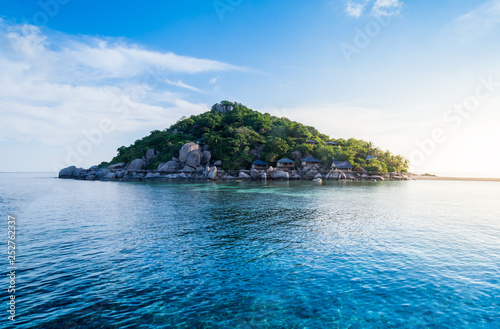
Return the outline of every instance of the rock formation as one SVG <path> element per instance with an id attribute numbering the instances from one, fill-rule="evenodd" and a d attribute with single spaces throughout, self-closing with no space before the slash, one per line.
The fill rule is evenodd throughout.
<path id="1" fill-rule="evenodd" d="M 318 166 L 307 167 L 289 171 L 284 171 L 270 167 L 264 170 L 249 170 L 245 169 L 225 171 L 220 169 L 223 163 L 219 160 L 213 161 L 211 152 L 207 146 L 202 149 L 198 144 L 190 142 L 182 146 L 178 158 L 173 157 L 171 161 L 159 164 L 156 170 L 145 170 L 148 163 L 160 153 L 150 148 L 143 158 L 134 160 L 127 164 L 122 162 L 110 165 L 106 168 L 100 168 L 94 165 L 88 169 L 78 168 L 72 166 L 62 169 L 59 173 L 59 178 L 64 178 L 84 180 L 102 180 L 106 181 L 113 180 L 124 180 L 128 181 L 141 180 L 162 180 L 166 181 L 179 180 L 234 180 L 245 181 L 290 180 L 306 180 L 321 184 L 325 180 L 362 180 L 369 181 L 404 180 L 409 178 L 401 174 L 371 175 L 367 172 L 358 172 L 335 170 L 326 170 Z M 302 153 L 293 152 L 293 157 L 302 157 Z"/>

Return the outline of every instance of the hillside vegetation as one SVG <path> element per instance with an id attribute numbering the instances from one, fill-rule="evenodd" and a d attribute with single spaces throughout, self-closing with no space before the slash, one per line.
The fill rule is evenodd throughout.
<path id="1" fill-rule="evenodd" d="M 177 156 L 180 149 L 186 142 L 194 142 L 203 137 L 203 143 L 212 153 L 212 159 L 222 160 L 222 169 L 232 169 L 249 168 L 252 162 L 259 158 L 274 165 L 276 161 L 282 158 L 289 158 L 298 161 L 303 157 L 312 156 L 320 160 L 323 166 L 330 166 L 333 159 L 341 161 L 350 161 L 354 168 L 364 168 L 369 171 L 384 172 L 407 171 L 409 163 L 405 158 L 377 148 L 370 142 L 354 139 L 333 139 L 314 128 L 285 118 L 280 118 L 252 110 L 241 104 L 224 101 L 213 106 L 212 110 L 199 115 L 193 115 L 188 118 L 184 117 L 167 129 L 151 131 L 149 135 L 139 140 L 127 147 L 123 146 L 117 149 L 118 153 L 109 163 L 129 162 L 144 156 L 149 148 L 161 152 L 152 163 L 148 164 L 148 169 L 156 169 L 159 163 L 166 162 Z M 337 142 L 341 147 L 326 144 L 327 140 Z M 228 111 L 221 111 L 219 107 L 233 107 Z M 309 140 L 317 141 L 316 145 L 305 144 Z M 369 161 L 365 160 L 368 155 L 377 157 Z M 100 165 L 110 164 L 105 162 Z"/>

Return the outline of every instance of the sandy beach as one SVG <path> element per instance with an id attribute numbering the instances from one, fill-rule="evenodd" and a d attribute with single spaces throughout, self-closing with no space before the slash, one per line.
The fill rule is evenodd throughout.
<path id="1" fill-rule="evenodd" d="M 483 178 L 463 177 L 449 177 L 429 176 L 417 176 L 413 175 L 415 176 L 411 176 L 411 179 L 416 180 L 441 180 L 462 181 L 489 181 L 500 182 L 500 178 Z"/>

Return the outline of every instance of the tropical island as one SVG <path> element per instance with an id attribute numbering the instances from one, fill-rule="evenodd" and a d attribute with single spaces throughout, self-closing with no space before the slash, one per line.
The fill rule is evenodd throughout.
<path id="1" fill-rule="evenodd" d="M 285 118 L 281 118 L 253 110 L 239 103 L 223 101 L 213 105 L 210 111 L 197 115 L 182 118 L 167 129 L 151 131 L 149 135 L 128 146 L 122 146 L 117 149 L 118 154 L 109 162 L 103 162 L 88 169 L 78 168 L 74 166 L 62 169 L 59 173 L 59 178 L 69 178 L 85 180 L 273 180 L 313 180 L 317 182 L 324 180 L 398 180 L 409 179 L 407 174 L 409 163 L 407 159 L 376 147 L 371 142 L 355 139 L 333 139 L 314 128 Z"/>

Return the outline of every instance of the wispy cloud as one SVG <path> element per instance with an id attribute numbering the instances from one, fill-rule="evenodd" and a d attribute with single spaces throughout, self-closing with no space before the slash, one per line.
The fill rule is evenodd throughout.
<path id="1" fill-rule="evenodd" d="M 210 79 L 209 82 L 210 84 L 214 84 L 220 79 L 220 75 L 216 76 Z"/>
<path id="2" fill-rule="evenodd" d="M 170 85 L 179 87 L 194 91 L 200 93 L 207 94 L 206 92 L 202 90 L 192 86 L 186 84 L 179 80 L 180 81 L 172 81 L 168 79 L 165 79 L 166 83 Z"/>
<path id="3" fill-rule="evenodd" d="M 490 32 L 500 25 L 500 0 L 494 0 L 485 3 L 469 12 L 457 18 L 451 25 L 453 30 L 461 36 L 468 39 L 488 34 Z"/>
<path id="4" fill-rule="evenodd" d="M 346 6 L 345 11 L 347 15 L 353 17 L 358 18 L 362 16 L 365 12 L 369 11 L 370 14 L 374 16 L 390 16 L 398 14 L 403 4 L 402 0 L 346 0 Z"/>
<path id="5" fill-rule="evenodd" d="M 65 146 L 81 137 L 82 130 L 95 128 L 102 118 L 118 118 L 120 114 L 111 110 L 118 100 L 126 100 L 132 109 L 126 119 L 120 119 L 115 132 L 144 131 L 166 127 L 182 115 L 202 112 L 209 108 L 207 104 L 192 103 L 168 88 L 174 86 L 196 92 L 205 92 L 176 79 L 179 75 L 186 74 L 191 77 L 195 74 L 226 71 L 243 70 L 237 66 L 209 59 L 202 59 L 154 51 L 119 40 L 109 40 L 85 37 L 76 37 L 52 33 L 34 26 L 12 24 L 0 19 L 0 134 L 0 141 L 35 141 L 50 145 Z M 176 80 L 166 78 L 175 74 Z"/>

